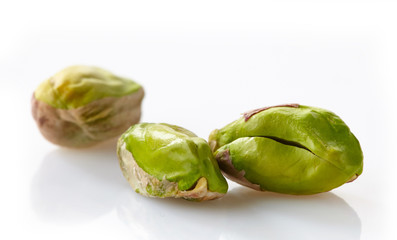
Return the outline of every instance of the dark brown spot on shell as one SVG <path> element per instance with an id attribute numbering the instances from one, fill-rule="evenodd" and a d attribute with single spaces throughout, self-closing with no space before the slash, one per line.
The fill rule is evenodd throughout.
<path id="1" fill-rule="evenodd" d="M 42 126 L 49 120 L 45 117 L 43 116 L 39 118 L 38 122 L 40 126 Z"/>

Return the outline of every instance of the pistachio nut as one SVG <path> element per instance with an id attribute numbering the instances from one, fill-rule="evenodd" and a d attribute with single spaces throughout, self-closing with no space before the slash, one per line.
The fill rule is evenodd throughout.
<path id="1" fill-rule="evenodd" d="M 121 169 L 123 174 L 135 191 L 145 196 L 162 198 L 169 197 L 181 198 L 198 201 L 215 199 L 221 197 L 227 192 L 228 186 L 226 180 L 222 175 L 209 147 L 208 143 L 203 139 L 198 137 L 193 133 L 181 127 L 162 123 L 157 124 L 153 123 L 141 123 L 132 126 L 119 138 L 117 152 Z"/>
<path id="2" fill-rule="evenodd" d="M 358 177 L 363 171 L 363 154 L 359 143 L 355 136 L 351 133 L 348 127 L 338 116 L 331 112 L 323 109 L 295 104 L 288 104 L 254 110 L 246 113 L 239 119 L 218 130 L 214 130 L 209 136 L 209 143 L 221 169 L 227 177 L 241 184 L 257 190 L 268 191 L 291 194 L 313 194 L 331 190 Z"/>
<path id="3" fill-rule="evenodd" d="M 32 114 L 42 134 L 46 139 L 55 144 L 68 147 L 87 147 L 108 139 L 120 136 L 131 125 L 139 122 L 141 113 L 141 103 L 144 96 L 144 92 L 142 87 L 134 81 L 114 75 L 107 71 L 97 67 L 87 66 L 71 66 L 63 70 L 41 83 L 35 91 L 32 98 Z"/>

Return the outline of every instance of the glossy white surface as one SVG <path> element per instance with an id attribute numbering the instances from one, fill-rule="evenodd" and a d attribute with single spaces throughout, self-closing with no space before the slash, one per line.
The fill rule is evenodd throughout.
<path id="1" fill-rule="evenodd" d="M 0 181 L 0 239 L 279 239 L 397 239 L 396 149 L 397 33 L 396 3 L 389 1 L 290 1 L 202 1 L 195 3 L 184 1 L 113 1 L 111 5 L 96 1 L 66 1 L 62 3 L 40 1 L 0 2 L 0 74 L 1 78 L 0 99 L 1 114 L 0 139 L 2 158 Z M 110 142 L 83 151 L 60 148 L 49 143 L 41 136 L 30 115 L 30 99 L 35 88 L 42 80 L 72 63 L 97 65 L 142 83 L 146 90 L 142 122 L 166 122 L 183 126 L 204 138 L 212 131 L 239 117 L 239 113 L 258 107 L 293 102 L 321 107 L 334 111 L 347 123 L 360 142 L 364 153 L 364 172 L 356 181 L 327 193 L 310 196 L 294 196 L 258 192 L 230 183 L 230 190 L 223 199 L 199 203 L 181 200 L 145 198 L 133 192 L 119 170 L 114 144 Z"/>

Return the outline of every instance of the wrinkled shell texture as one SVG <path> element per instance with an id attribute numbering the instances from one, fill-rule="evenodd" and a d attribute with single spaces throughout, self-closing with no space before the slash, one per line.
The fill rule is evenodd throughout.
<path id="1" fill-rule="evenodd" d="M 181 198 L 198 201 L 205 200 L 209 200 L 222 197 L 227 191 L 227 183 L 220 171 L 217 163 L 214 158 L 207 142 L 189 131 L 178 126 L 166 124 L 145 123 L 141 123 L 133 126 L 124 133 L 120 138 L 118 142 L 118 154 L 121 170 L 128 181 L 135 191 L 145 196 L 156 197 L 170 197 Z"/>
<path id="2" fill-rule="evenodd" d="M 37 100 L 33 94 L 32 100 L 32 114 L 42 135 L 48 140 L 53 143 L 62 146 L 76 148 L 83 147 L 87 147 L 106 140 L 120 136 L 131 125 L 139 122 L 141 114 L 141 103 L 145 93 L 141 87 L 137 92 L 123 97 L 108 97 L 94 101 L 84 106 L 73 109 L 58 109 L 44 102 Z"/>
<path id="3" fill-rule="evenodd" d="M 214 130 L 209 137 L 210 145 L 221 169 L 228 178 L 241 184 L 257 190 L 270 191 L 291 194 L 313 194 L 328 191 L 356 178 L 362 173 L 363 165 L 363 156 L 360 144 L 343 121 L 333 113 L 323 109 L 293 104 L 259 109 L 247 113 L 241 118 L 218 130 Z"/>
<path id="4" fill-rule="evenodd" d="M 171 182 L 165 179 L 160 180 L 152 176 L 139 167 L 132 155 L 126 148 L 124 142 L 119 142 L 118 152 L 120 167 L 124 176 L 135 191 L 140 194 L 147 197 L 155 197 L 164 198 L 168 197 L 183 198 L 189 200 L 202 201 L 216 199 L 222 197 L 225 193 L 212 192 L 208 190 L 207 181 L 204 177 L 200 178 L 194 188 L 190 190 L 184 191 L 178 189 L 178 184 L 174 182 Z"/>
<path id="5" fill-rule="evenodd" d="M 131 125 L 139 122 L 141 113 L 141 103 L 144 96 L 143 88 L 135 82 L 129 79 L 119 77 L 103 69 L 92 66 L 78 65 L 67 67 L 41 83 L 34 92 L 32 99 L 32 114 L 42 135 L 48 140 L 53 143 L 62 146 L 76 148 L 87 147 L 106 140 L 120 136 Z"/>

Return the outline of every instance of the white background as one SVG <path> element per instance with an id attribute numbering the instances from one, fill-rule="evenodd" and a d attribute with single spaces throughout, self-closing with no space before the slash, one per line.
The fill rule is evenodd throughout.
<path id="1" fill-rule="evenodd" d="M 395 1 L 117 1 L 2 1 L 0 5 L 0 104 L 1 110 L 0 239 L 287 239 L 397 239 L 396 149 L 397 119 L 396 109 L 397 55 L 397 5 Z M 310 196 L 294 196 L 256 192 L 230 183 L 230 192 L 220 200 L 198 203 L 172 199 L 149 199 L 134 193 L 119 171 L 114 145 L 107 144 L 85 150 L 72 150 L 60 148 L 49 143 L 41 136 L 30 114 L 30 97 L 39 83 L 63 68 L 74 63 L 100 66 L 120 75 L 132 78 L 142 84 L 146 90 L 142 121 L 173 123 L 187 128 L 205 139 L 214 128 L 219 128 L 238 118 L 240 113 L 254 108 L 285 103 L 297 103 L 330 109 L 341 117 L 360 141 L 364 154 L 364 172 L 356 181 L 327 193 Z"/>

